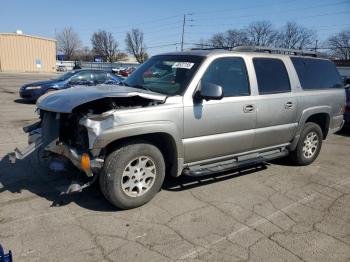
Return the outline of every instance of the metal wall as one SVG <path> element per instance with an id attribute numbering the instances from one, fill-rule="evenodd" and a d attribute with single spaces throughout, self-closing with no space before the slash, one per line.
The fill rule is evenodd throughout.
<path id="1" fill-rule="evenodd" d="M 21 34 L 11 33 L 0 33 L 0 71 L 15 72 L 54 72 L 56 63 L 56 42 L 55 40 Z"/>

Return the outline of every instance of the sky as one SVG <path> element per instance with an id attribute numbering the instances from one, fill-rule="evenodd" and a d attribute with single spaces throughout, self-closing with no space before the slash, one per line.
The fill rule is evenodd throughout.
<path id="1" fill-rule="evenodd" d="M 207 39 L 215 33 L 225 31 L 229 29 L 239 29 L 248 26 L 251 22 L 263 20 L 271 21 L 276 28 L 283 26 L 288 21 L 292 21 L 316 31 L 320 43 L 332 35 L 343 30 L 350 30 L 350 0 L 263 0 L 259 1 L 239 0 L 171 0 L 151 0 L 146 1 L 136 0 L 124 1 L 113 0 L 86 1 L 78 0 L 73 1 L 63 0 L 58 1 L 40 0 L 34 1 L 2 0 L 0 4 L 0 32 L 14 32 L 19 29 L 25 34 L 35 35 L 54 38 L 55 32 L 59 32 L 65 27 L 71 26 L 79 34 L 84 46 L 91 47 L 90 41 L 92 33 L 100 29 L 112 32 L 119 45 L 120 51 L 125 51 L 124 41 L 126 32 L 134 28 L 139 28 L 144 32 L 145 42 L 151 55 L 163 52 L 180 50 L 183 17 L 186 13 L 185 39 L 185 48 L 190 48 L 201 39 Z"/>

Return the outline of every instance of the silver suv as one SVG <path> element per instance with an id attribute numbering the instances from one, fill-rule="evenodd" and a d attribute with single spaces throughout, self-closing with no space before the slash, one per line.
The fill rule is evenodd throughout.
<path id="1" fill-rule="evenodd" d="M 250 47 L 240 47 L 232 50 L 196 50 L 170 53 L 154 56 L 141 66 L 120 86 L 78 87 L 46 95 L 37 102 L 40 122 L 23 129 L 29 134 L 30 147 L 24 152 L 15 149 L 16 158 L 23 158 L 33 151 L 43 149 L 42 157 L 50 157 L 56 167 L 61 158 L 67 158 L 91 179 L 86 183 L 72 183 L 66 192 L 78 192 L 98 179 L 103 193 L 112 204 L 124 210 L 145 204 L 159 191 L 166 176 L 202 176 L 287 156 L 296 164 L 307 165 L 313 162 L 319 154 L 323 139 L 342 128 L 345 99 L 345 92 L 338 72 L 333 63 L 310 52 Z"/>

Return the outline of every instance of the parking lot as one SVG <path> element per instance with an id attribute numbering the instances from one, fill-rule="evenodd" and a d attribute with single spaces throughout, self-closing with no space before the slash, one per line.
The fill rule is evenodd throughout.
<path id="1" fill-rule="evenodd" d="M 36 155 L 10 165 L 8 155 L 15 147 L 22 148 L 26 146 L 27 139 L 21 127 L 36 120 L 35 105 L 23 103 L 18 96 L 18 89 L 21 84 L 36 80 L 48 79 L 54 75 L 0 73 L 0 156 L 0 242 L 6 250 L 11 249 L 16 261 L 194 261 L 350 261 L 350 131 L 342 132 L 328 138 L 317 161 L 310 166 L 302 167 L 292 166 L 282 160 L 242 170 L 199 179 L 184 177 L 166 180 L 162 190 L 148 205 L 132 210 L 118 211 L 104 199 L 96 185 L 79 194 L 63 195 L 59 192 L 73 174 L 47 172 L 42 163 L 38 163 Z"/>

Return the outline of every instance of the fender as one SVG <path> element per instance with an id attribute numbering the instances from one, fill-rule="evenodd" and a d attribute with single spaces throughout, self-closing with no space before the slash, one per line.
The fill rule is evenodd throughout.
<path id="1" fill-rule="evenodd" d="M 184 152 L 183 145 L 180 133 L 176 124 L 170 121 L 151 121 L 149 122 L 143 122 L 124 125 L 118 126 L 118 128 L 113 128 L 105 130 L 99 134 L 90 146 L 94 153 L 95 154 L 112 142 L 125 138 L 141 135 L 145 135 L 155 133 L 164 133 L 170 135 L 173 139 L 175 143 L 177 151 L 177 159 L 182 158 L 183 160 Z M 90 128 L 89 133 L 92 132 Z"/>
<path id="2" fill-rule="evenodd" d="M 330 122 L 330 117 L 332 108 L 329 106 L 318 106 L 314 107 L 311 107 L 304 110 L 303 111 L 301 114 L 300 121 L 299 119 L 298 126 L 294 139 L 292 141 L 290 147 L 289 145 L 290 150 L 294 150 L 296 147 L 298 143 L 300 136 L 301 133 L 308 118 L 316 114 L 323 113 L 328 115 Z M 328 125 L 329 127 L 329 122 Z"/>

